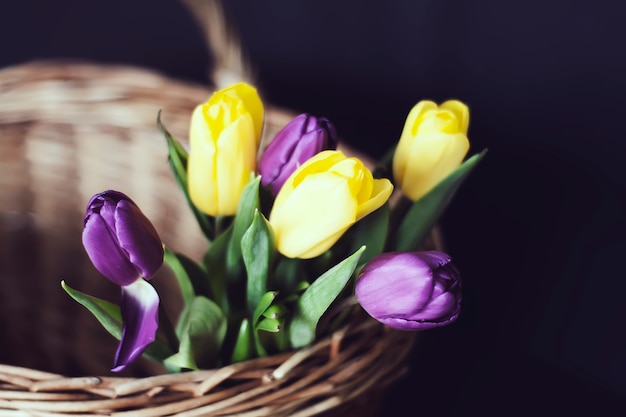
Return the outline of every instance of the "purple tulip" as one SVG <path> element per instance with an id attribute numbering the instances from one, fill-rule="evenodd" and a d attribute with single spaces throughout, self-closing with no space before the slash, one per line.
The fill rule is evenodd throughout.
<path id="1" fill-rule="evenodd" d="M 276 195 L 289 176 L 301 165 L 307 160 L 323 150 L 335 150 L 338 142 L 335 126 L 325 118 L 319 118 L 305 113 L 297 116 L 293 119 L 282 129 L 277 134 L 273 141 L 267 146 L 259 162 L 259 171 L 261 175 L 261 184 L 270 188 L 272 194 Z"/>
<path id="2" fill-rule="evenodd" d="M 459 271 L 453 264 L 449 255 L 438 251 L 422 251 L 420 252 L 394 252 L 381 254 L 375 257 L 366 264 L 360 273 L 355 292 L 357 299 L 366 312 L 374 318 L 387 326 L 401 330 L 422 330 L 450 324 L 459 317 L 461 298 L 461 283 Z"/>
<path id="3" fill-rule="evenodd" d="M 162 265 L 164 256 L 164 249 L 156 229 L 133 201 L 121 192 L 110 190 L 96 195 L 89 201 L 84 219 L 83 244 L 89 257 L 97 270 L 110 280 L 121 287 L 121 311 L 123 322 L 123 331 L 115 358 L 113 371 L 121 371 L 142 353 L 148 345 L 154 341 L 158 325 L 158 313 L 159 297 L 154 287 L 144 280 L 152 277 Z"/>
<path id="4" fill-rule="evenodd" d="M 150 279 L 162 265 L 164 254 L 162 243 L 155 228 L 132 200 L 121 192 L 109 190 L 93 196 L 88 204 L 84 219 L 83 244 L 92 262 L 98 271 L 118 285 L 123 286 L 131 284 L 139 278 Z"/>

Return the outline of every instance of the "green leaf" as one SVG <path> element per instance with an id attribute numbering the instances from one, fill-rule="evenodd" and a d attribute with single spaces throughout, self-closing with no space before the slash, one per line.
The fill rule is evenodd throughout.
<path id="1" fill-rule="evenodd" d="M 185 306 L 190 303 L 196 295 L 202 295 L 212 299 L 207 273 L 203 267 L 184 255 L 172 252 L 165 246 L 165 252 L 164 261 L 174 273 L 180 288 Z"/>
<path id="2" fill-rule="evenodd" d="M 250 226 L 254 219 L 256 210 L 260 207 L 259 195 L 260 175 L 250 181 L 243 190 L 238 206 L 237 212 L 233 222 L 233 235 L 228 250 L 228 264 L 232 265 L 239 262 L 242 256 L 241 239 Z"/>
<path id="3" fill-rule="evenodd" d="M 274 291 L 270 291 L 265 293 L 261 296 L 259 301 L 254 311 L 252 316 L 253 332 L 254 340 L 256 351 L 259 356 L 266 356 L 267 354 L 266 350 L 263 346 L 260 339 L 258 332 L 257 325 L 259 322 L 265 315 L 267 311 L 272 308 L 272 304 L 278 295 L 278 292 Z"/>
<path id="4" fill-rule="evenodd" d="M 226 334 L 227 322 L 225 316 L 217 304 L 204 296 L 197 296 L 184 309 L 177 325 L 176 332 L 180 340 L 179 351 L 165 360 L 165 364 L 176 366 L 185 369 L 205 369 L 214 367 L 217 363 L 224 338 Z"/>
<path id="5" fill-rule="evenodd" d="M 241 251 L 247 274 L 246 290 L 247 304 L 249 313 L 253 314 L 262 296 L 267 292 L 267 286 L 268 272 L 273 260 L 275 252 L 275 245 L 273 233 L 270 225 L 261 213 L 255 209 L 253 221 L 250 226 L 241 239 Z"/>
<path id="6" fill-rule="evenodd" d="M 307 270 L 300 259 L 283 257 L 280 258 L 274 271 L 268 279 L 268 286 L 279 291 L 282 294 L 291 294 L 294 292 L 298 291 L 298 287 L 302 281 L 308 281 L 310 270 Z"/>
<path id="7" fill-rule="evenodd" d="M 121 338 L 122 330 L 122 321 L 121 312 L 119 306 L 110 302 L 81 292 L 72 288 L 63 281 L 61 281 L 62 288 L 76 301 L 89 310 L 105 329 L 108 332 L 114 337 L 119 340 Z"/>
<path id="8" fill-rule="evenodd" d="M 276 298 L 279 292 L 273 291 L 269 291 L 262 295 L 258 304 L 253 314 L 253 324 L 255 325 L 261 317 L 272 304 L 272 303 Z"/>
<path id="9" fill-rule="evenodd" d="M 322 316 L 344 288 L 350 279 L 358 264 L 359 260 L 366 248 L 363 246 L 353 254 L 336 265 L 317 278 L 303 293 L 298 300 L 296 306 L 293 319 L 289 325 L 289 336 L 292 347 L 299 348 L 309 344 L 314 340 L 316 328 L 317 324 Z"/>
<path id="10" fill-rule="evenodd" d="M 300 281 L 294 288 L 294 292 L 290 293 L 287 297 L 286 296 L 284 302 L 292 303 L 298 300 L 300 296 L 310 285 L 307 281 Z"/>
<path id="11" fill-rule="evenodd" d="M 258 330 L 274 333 L 278 332 L 282 329 L 283 323 L 283 319 L 271 318 L 264 318 L 254 327 Z"/>
<path id="12" fill-rule="evenodd" d="M 459 167 L 444 179 L 427 194 L 420 199 L 414 202 L 400 223 L 391 240 L 390 245 L 390 250 L 403 251 L 412 251 L 417 250 L 424 239 L 431 230 L 451 200 L 459 187 L 484 156 L 488 150 L 483 150 L 480 154 L 476 154 L 467 160 Z"/>
<path id="13" fill-rule="evenodd" d="M 231 363 L 241 362 L 250 358 L 254 355 L 253 346 L 251 338 L 251 333 L 250 324 L 247 319 L 243 319 L 240 326 L 239 331 L 233 352 L 231 358 Z"/>
<path id="14" fill-rule="evenodd" d="M 209 275 L 209 283 L 214 299 L 218 304 L 226 315 L 229 315 L 230 307 L 227 291 L 228 272 L 226 262 L 226 256 L 232 235 L 232 224 L 226 231 L 218 236 L 211 244 L 205 255 L 203 262 L 206 270 Z"/>
<path id="15" fill-rule="evenodd" d="M 175 178 L 185 197 L 202 231 L 209 241 L 214 238 L 214 230 L 209 216 L 202 212 L 195 206 L 191 200 L 188 189 L 188 180 L 187 171 L 188 153 L 180 143 L 172 137 L 161 121 L 161 110 L 159 110 L 157 117 L 157 125 L 166 139 L 168 150 L 168 159 L 170 166 Z"/>
<path id="16" fill-rule="evenodd" d="M 263 317 L 270 318 L 279 318 L 284 316 L 287 312 L 287 310 L 285 306 L 281 304 L 276 304 L 268 307 L 263 313 Z"/>
<path id="17" fill-rule="evenodd" d="M 389 223 L 390 212 L 389 203 L 387 203 L 368 215 L 355 224 L 351 236 L 351 247 L 350 254 L 365 244 L 366 248 L 360 259 L 360 264 L 364 264 L 375 256 L 383 252 L 385 246 Z"/>
<path id="18" fill-rule="evenodd" d="M 61 285 L 67 294 L 93 314 L 106 331 L 118 340 L 121 340 L 123 325 L 120 307 L 116 304 L 87 294 L 72 288 L 63 281 L 61 281 Z M 143 355 L 155 361 L 160 362 L 172 354 L 172 350 L 164 343 L 158 339 L 148 346 Z"/>

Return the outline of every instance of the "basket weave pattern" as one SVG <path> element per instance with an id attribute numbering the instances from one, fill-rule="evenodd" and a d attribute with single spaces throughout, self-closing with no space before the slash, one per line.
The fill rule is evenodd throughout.
<path id="1" fill-rule="evenodd" d="M 54 63 L 29 63 L 0 71 L 0 304 L 0 414 L 4 416 L 112 415 L 119 416 L 225 416 L 308 416 L 331 412 L 364 416 L 373 413 L 372 401 L 406 370 L 406 359 L 414 343 L 414 333 L 392 331 L 367 318 L 352 324 L 308 348 L 271 357 L 252 360 L 218 369 L 167 375 L 161 367 L 141 359 L 118 377 L 84 375 L 108 375 L 116 341 L 102 330 L 93 317 L 74 302 L 60 289 L 59 280 L 64 279 L 74 288 L 115 301 L 120 289 L 98 275 L 88 260 L 81 245 L 82 218 L 87 201 L 95 193 L 112 187 L 130 195 L 154 224 L 167 246 L 198 260 L 207 246 L 169 169 L 165 141 L 156 126 L 156 114 L 162 109 L 162 120 L 175 138 L 185 140 L 192 108 L 209 97 L 210 91 L 205 87 L 182 82 L 144 69 L 58 62 Z M 173 311 L 179 307 L 175 281 L 164 267 L 152 281 L 162 296 L 166 309 Z M 270 137 L 290 120 L 291 113 L 269 107 L 266 113 L 266 137 Z"/>

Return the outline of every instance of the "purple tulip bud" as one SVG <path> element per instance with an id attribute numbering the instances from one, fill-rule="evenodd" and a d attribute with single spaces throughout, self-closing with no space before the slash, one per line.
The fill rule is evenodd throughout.
<path id="1" fill-rule="evenodd" d="M 150 279 L 162 265 L 164 256 L 164 251 L 160 237 L 154 227 L 133 201 L 121 192 L 109 190 L 96 195 L 89 201 L 84 219 L 84 228 L 82 238 L 87 254 L 98 271 L 118 285 L 123 286 L 133 283 L 139 278 Z"/>
<path id="2" fill-rule="evenodd" d="M 147 346 L 155 340 L 158 323 L 159 296 L 154 288 L 142 278 L 150 279 L 162 265 L 164 257 L 164 249 L 156 229 L 133 201 L 123 193 L 109 190 L 92 197 L 88 204 L 84 219 L 83 244 L 89 257 L 97 270 L 120 287 L 122 293 L 120 306 L 123 323 L 123 328 L 112 371 L 119 372 L 143 353 Z"/>
<path id="3" fill-rule="evenodd" d="M 359 302 L 366 312 L 374 318 L 387 326 L 401 330 L 422 330 L 449 324 L 457 319 L 460 311 L 461 295 L 461 283 L 459 271 L 452 263 L 449 255 L 438 251 L 423 251 L 421 252 L 395 252 L 378 255 L 366 264 L 360 273 L 355 292 Z"/>
<path id="4" fill-rule="evenodd" d="M 276 136 L 272 142 L 266 148 L 259 162 L 259 171 L 262 177 L 260 182 L 264 186 L 269 187 L 273 195 L 276 195 L 289 176 L 301 165 L 307 160 L 323 150 L 335 150 L 338 142 L 336 131 L 332 123 L 325 118 L 319 118 L 305 113 L 297 116 L 288 123 Z"/>

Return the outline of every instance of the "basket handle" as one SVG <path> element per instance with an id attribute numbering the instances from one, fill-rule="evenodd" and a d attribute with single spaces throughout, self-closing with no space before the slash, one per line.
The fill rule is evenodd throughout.
<path id="1" fill-rule="evenodd" d="M 253 69 L 242 46 L 239 35 L 232 20 L 228 15 L 221 0 L 181 0 L 194 18 L 204 34 L 206 44 L 214 60 L 213 67 L 209 75 L 209 79 L 212 83 L 214 88 L 219 89 L 240 81 L 254 85 L 256 80 L 253 74 Z"/>

